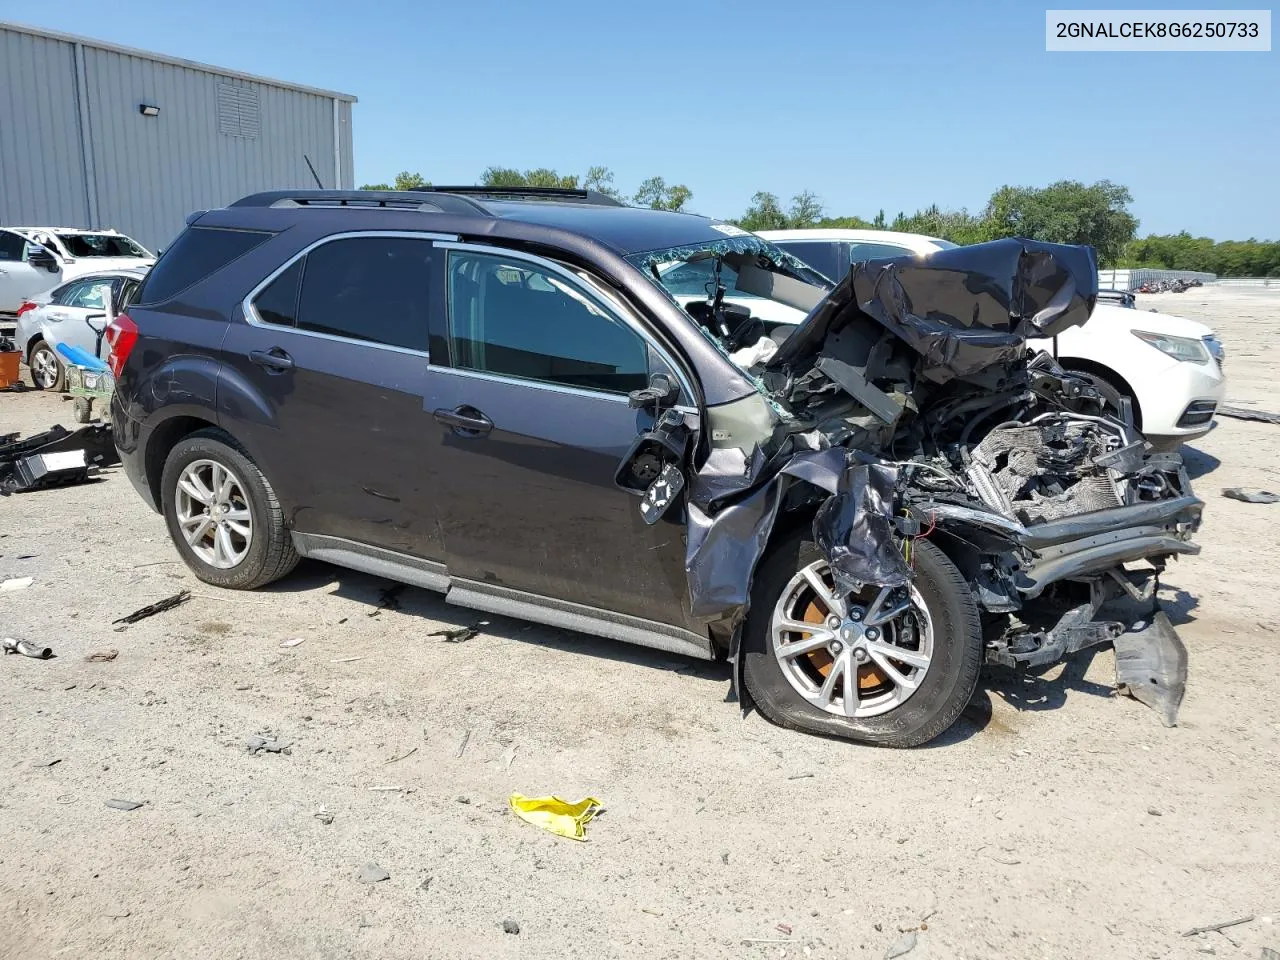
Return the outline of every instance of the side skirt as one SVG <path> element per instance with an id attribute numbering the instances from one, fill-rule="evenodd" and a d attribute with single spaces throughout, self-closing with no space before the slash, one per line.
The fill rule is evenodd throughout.
<path id="1" fill-rule="evenodd" d="M 451 578 L 443 564 L 337 537 L 293 532 L 294 548 L 303 556 L 413 585 L 444 594 L 447 603 L 482 611 L 590 634 L 705 660 L 716 659 L 710 636 L 703 636 L 680 627 L 479 582 Z"/>

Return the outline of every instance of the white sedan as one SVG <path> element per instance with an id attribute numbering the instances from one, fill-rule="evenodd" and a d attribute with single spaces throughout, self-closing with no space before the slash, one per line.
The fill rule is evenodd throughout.
<path id="1" fill-rule="evenodd" d="M 1224 349 L 1213 331 L 1202 323 L 1162 313 L 1144 312 L 1100 299 L 1088 322 L 1057 337 L 1056 357 L 1064 367 L 1087 376 L 1113 404 L 1121 395 L 1132 398 L 1136 423 L 1154 446 L 1167 449 L 1211 431 L 1215 413 L 1225 394 Z M 813 229 L 805 230 L 764 231 L 759 234 L 827 276 L 838 280 L 848 271 L 850 262 L 927 254 L 957 246 L 945 240 L 913 234 L 871 230 Z M 1054 353 L 1053 341 L 1031 342 L 1033 346 Z"/>

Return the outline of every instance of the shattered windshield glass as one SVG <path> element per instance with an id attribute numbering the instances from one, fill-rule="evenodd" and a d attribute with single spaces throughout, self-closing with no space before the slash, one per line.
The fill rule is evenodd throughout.
<path id="1" fill-rule="evenodd" d="M 831 288 L 827 279 L 781 248 L 757 236 L 747 234 L 636 254 L 627 259 L 674 299 L 704 332 L 736 364 L 747 371 L 773 354 L 777 348 L 776 332 L 784 335 L 800 323 Z"/>

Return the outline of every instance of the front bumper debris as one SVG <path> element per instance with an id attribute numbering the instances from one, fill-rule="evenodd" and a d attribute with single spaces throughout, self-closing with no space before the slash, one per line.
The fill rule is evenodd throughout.
<path id="1" fill-rule="evenodd" d="M 1185 691 L 1188 663 L 1187 650 L 1165 613 L 1159 610 L 1149 620 L 1136 623 L 1114 639 L 1117 681 L 1123 690 L 1155 711 L 1167 727 L 1175 726 L 1180 705 Z"/>

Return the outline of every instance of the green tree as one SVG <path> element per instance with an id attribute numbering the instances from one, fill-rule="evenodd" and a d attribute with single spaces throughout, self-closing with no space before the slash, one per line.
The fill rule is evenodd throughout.
<path id="1" fill-rule="evenodd" d="M 805 190 L 793 197 L 788 214 L 788 227 L 795 229 L 812 228 L 823 218 L 823 206 L 817 195 L 811 191 Z"/>
<path id="2" fill-rule="evenodd" d="M 545 187 L 567 189 L 578 189 L 580 179 L 575 175 L 560 175 L 557 171 L 547 168 L 538 168 L 522 171 L 510 168 L 492 166 L 485 169 L 481 175 L 481 185 L 493 187 Z"/>
<path id="3" fill-rule="evenodd" d="M 984 216 L 992 237 L 1019 236 L 1044 241 L 1093 245 L 1103 263 L 1116 262 L 1135 235 L 1138 221 L 1127 209 L 1133 198 L 1126 187 L 1103 180 L 1088 186 L 1077 181 L 1064 180 L 1039 188 L 1003 186 L 989 200 Z"/>
<path id="4" fill-rule="evenodd" d="M 887 229 L 887 224 L 884 209 L 880 208 L 875 218 L 872 222 L 872 228 L 882 230 Z"/>
<path id="5" fill-rule="evenodd" d="M 737 225 L 749 231 L 756 232 L 763 230 L 780 229 L 786 228 L 788 223 L 787 216 L 782 209 L 777 196 L 771 193 L 761 191 L 753 195 L 751 204 L 741 218 L 736 221 Z"/>
<path id="6" fill-rule="evenodd" d="M 390 185 L 385 183 L 375 184 L 367 184 L 360 187 L 361 190 L 404 191 L 432 186 L 430 182 L 423 178 L 420 173 L 405 171 L 401 171 L 395 178 L 394 184 Z"/>
<path id="7" fill-rule="evenodd" d="M 680 184 L 668 186 L 662 176 L 654 176 L 642 181 L 633 198 L 635 205 L 659 210 L 682 211 L 685 205 L 692 197 L 692 193 L 687 186 Z"/>
<path id="8" fill-rule="evenodd" d="M 620 192 L 616 189 L 614 174 L 607 166 L 591 166 L 583 179 L 583 188 L 596 191 L 617 200 L 622 200 Z"/>

